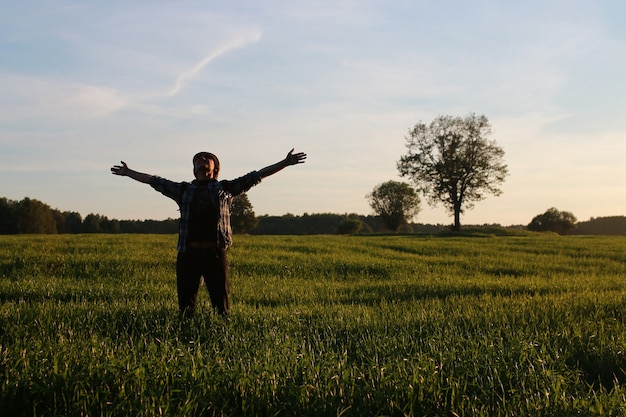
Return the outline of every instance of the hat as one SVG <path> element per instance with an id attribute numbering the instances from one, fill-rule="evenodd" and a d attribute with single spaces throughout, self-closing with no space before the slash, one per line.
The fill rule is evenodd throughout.
<path id="1" fill-rule="evenodd" d="M 209 152 L 202 151 L 194 155 L 192 162 L 195 166 L 195 162 L 198 158 L 202 156 L 206 156 L 214 161 L 214 169 L 215 173 L 214 178 L 217 179 L 218 177 L 219 172 L 220 168 L 220 164 L 219 160 L 216 155 L 213 154 Z"/>

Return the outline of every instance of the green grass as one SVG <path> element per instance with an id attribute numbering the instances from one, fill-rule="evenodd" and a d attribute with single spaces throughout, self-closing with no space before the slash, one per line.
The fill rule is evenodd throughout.
<path id="1" fill-rule="evenodd" d="M 176 236 L 116 235 L 46 236 L 0 236 L 0 416 L 153 416 L 230 415 L 357 416 L 372 415 L 483 416 L 626 415 L 626 238 L 483 233 L 475 230 L 463 236 L 237 236 L 231 252 L 232 314 L 227 321 L 211 313 L 205 288 L 201 290 L 202 311 L 187 322 L 178 318 L 174 271 Z"/>

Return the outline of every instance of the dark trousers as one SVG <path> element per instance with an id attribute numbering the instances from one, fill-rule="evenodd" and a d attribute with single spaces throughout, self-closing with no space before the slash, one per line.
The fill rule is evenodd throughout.
<path id="1" fill-rule="evenodd" d="M 202 277 L 207 287 L 213 308 L 221 315 L 226 315 L 229 310 L 229 286 L 227 253 L 225 249 L 188 249 L 188 252 L 179 252 L 176 265 L 177 279 L 178 301 L 181 314 L 193 314 L 197 307 L 198 293 Z"/>

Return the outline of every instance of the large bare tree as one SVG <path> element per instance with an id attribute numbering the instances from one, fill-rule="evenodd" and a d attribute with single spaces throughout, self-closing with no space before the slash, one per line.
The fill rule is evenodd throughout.
<path id="1" fill-rule="evenodd" d="M 406 137 L 407 154 L 401 157 L 397 165 L 400 175 L 410 177 L 416 185 L 417 190 L 423 193 L 432 206 L 442 202 L 447 210 L 454 215 L 454 230 L 460 230 L 460 215 L 467 209 L 473 208 L 475 202 L 483 200 L 486 194 L 501 195 L 500 186 L 508 173 L 507 165 L 503 163 L 504 150 L 493 141 L 488 139 L 491 129 L 488 119 L 483 115 L 478 116 L 473 113 L 465 117 L 439 116 L 428 125 L 422 122 L 417 123 Z"/>

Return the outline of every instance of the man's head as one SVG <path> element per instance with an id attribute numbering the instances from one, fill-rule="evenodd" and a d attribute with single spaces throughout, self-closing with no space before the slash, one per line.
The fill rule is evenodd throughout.
<path id="1" fill-rule="evenodd" d="M 197 179 L 207 179 L 209 178 L 218 179 L 220 167 L 219 159 L 213 154 L 208 152 L 200 152 L 193 156 L 194 176 Z"/>

